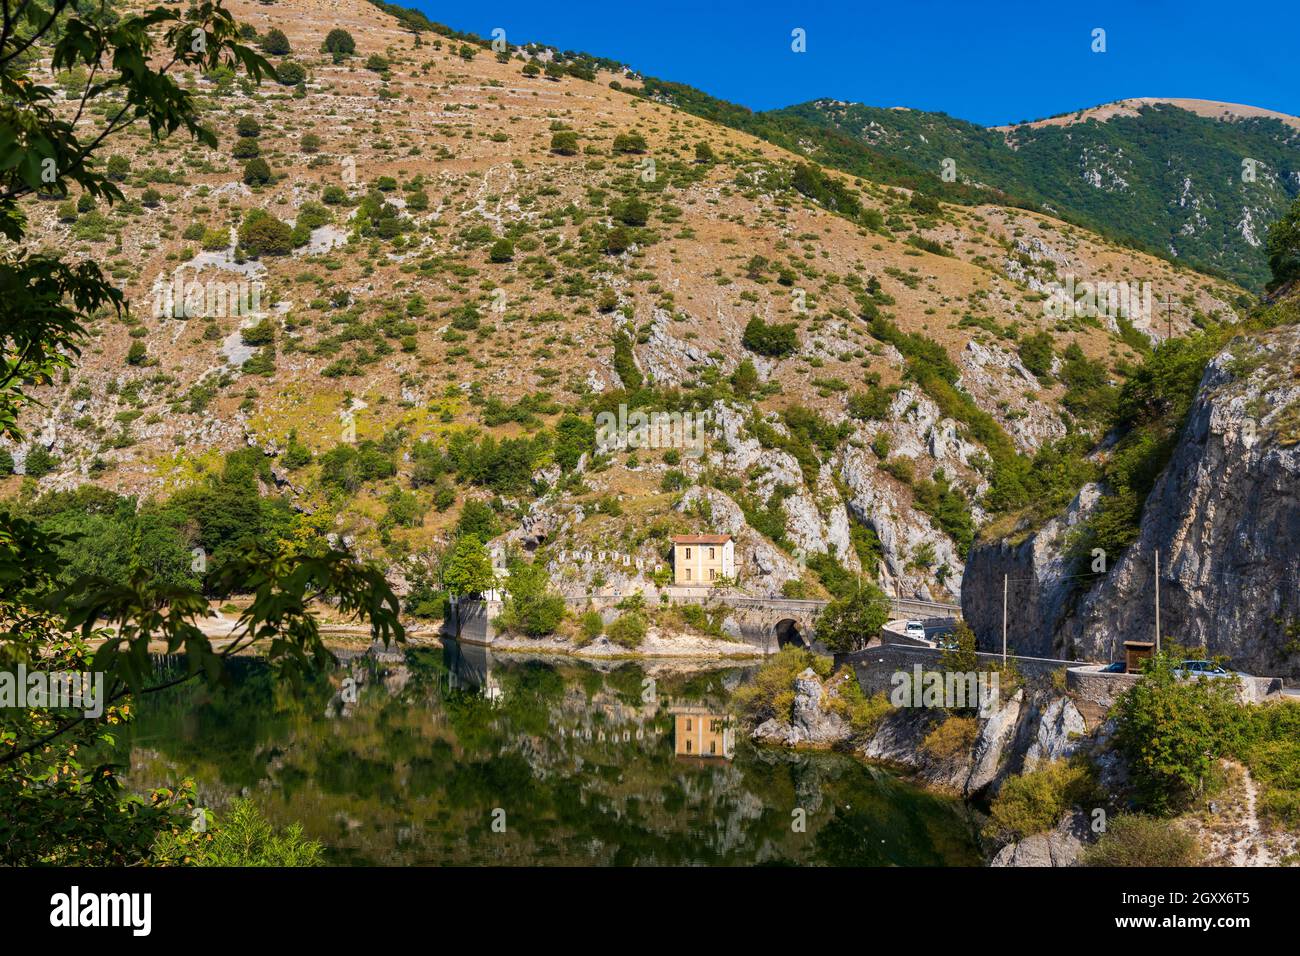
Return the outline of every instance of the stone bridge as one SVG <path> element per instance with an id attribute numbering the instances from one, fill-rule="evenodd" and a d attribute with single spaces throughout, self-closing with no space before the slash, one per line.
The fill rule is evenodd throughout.
<path id="1" fill-rule="evenodd" d="M 710 608 L 724 607 L 730 609 L 722 624 L 726 633 L 770 654 L 789 644 L 808 647 L 826 653 L 826 648 L 817 642 L 814 625 L 817 616 L 827 605 L 827 601 L 753 597 L 704 588 L 669 587 L 662 590 L 673 604 L 694 603 Z M 462 601 L 462 641 L 489 645 L 495 642 L 496 634 L 490 622 L 501 612 L 498 602 Z M 915 599 L 890 597 L 891 615 L 898 619 L 923 619 L 931 628 L 959 617 L 960 609 L 957 605 Z M 616 606 L 628 596 L 619 594 L 592 594 L 564 598 L 571 610 L 580 611 L 589 607 L 602 613 L 608 623 L 618 615 Z M 454 633 L 454 627 L 445 626 L 444 630 Z"/>
<path id="2" fill-rule="evenodd" d="M 733 635 L 771 654 L 790 644 L 808 647 L 827 654 L 827 649 L 816 640 L 815 621 L 828 601 L 778 598 L 755 598 L 720 594 L 710 597 L 678 597 L 677 601 L 694 600 L 704 604 L 726 606 L 733 609 L 724 626 Z M 928 622 L 951 621 L 960 614 L 959 606 L 905 598 L 890 598 L 892 618 L 924 619 Z"/>

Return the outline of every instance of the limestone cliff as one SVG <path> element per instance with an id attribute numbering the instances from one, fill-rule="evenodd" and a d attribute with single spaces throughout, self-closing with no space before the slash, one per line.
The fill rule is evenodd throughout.
<path id="1" fill-rule="evenodd" d="M 1067 513 L 1015 545 L 1004 540 L 978 543 L 969 554 L 962 593 L 964 614 L 986 647 L 1000 641 L 1003 574 L 1014 579 L 1008 617 L 1008 643 L 1019 653 L 1107 660 L 1120 658 L 1124 639 L 1150 639 L 1154 632 L 1154 556 L 1160 552 L 1161 631 L 1164 637 L 1230 657 L 1233 666 L 1252 673 L 1293 676 L 1300 672 L 1300 648 L 1293 625 L 1300 620 L 1300 360 L 1300 328 L 1289 326 L 1236 340 L 1210 362 L 1172 457 L 1146 501 L 1138 538 L 1094 585 L 1077 589 L 1062 554 L 1067 530 L 1094 502 L 1097 490 L 1086 487 Z"/>

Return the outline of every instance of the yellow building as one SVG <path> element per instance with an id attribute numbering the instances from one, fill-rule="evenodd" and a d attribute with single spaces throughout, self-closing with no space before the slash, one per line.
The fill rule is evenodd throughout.
<path id="1" fill-rule="evenodd" d="M 734 542 L 730 535 L 681 535 L 673 537 L 674 557 L 674 581 L 675 585 L 698 586 L 713 586 L 720 578 L 735 579 Z"/>
<path id="2" fill-rule="evenodd" d="M 734 755 L 734 732 L 727 717 L 704 706 L 688 705 L 675 705 L 668 708 L 674 715 L 674 743 L 676 755 L 690 757 L 713 757 L 732 759 Z"/>

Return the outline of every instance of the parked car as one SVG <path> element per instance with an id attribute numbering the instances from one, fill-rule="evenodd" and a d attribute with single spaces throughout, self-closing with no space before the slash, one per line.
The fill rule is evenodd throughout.
<path id="1" fill-rule="evenodd" d="M 1101 669 L 1101 673 L 1126 673 L 1127 669 L 1125 661 L 1116 661 L 1107 665 Z"/>
<path id="2" fill-rule="evenodd" d="M 1185 660 L 1174 670 L 1175 676 L 1182 677 L 1232 678 L 1239 675 L 1212 661 L 1206 660 Z"/>
<path id="3" fill-rule="evenodd" d="M 959 645 L 955 636 L 950 632 L 946 632 L 938 635 L 934 638 L 936 648 L 943 651 L 952 651 L 957 650 Z"/>
<path id="4" fill-rule="evenodd" d="M 905 635 L 909 638 L 925 639 L 925 627 L 923 622 L 919 620 L 911 620 L 906 622 L 905 631 Z"/>

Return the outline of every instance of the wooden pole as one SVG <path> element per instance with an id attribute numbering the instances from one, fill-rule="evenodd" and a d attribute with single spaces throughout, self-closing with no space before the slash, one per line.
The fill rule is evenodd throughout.
<path id="1" fill-rule="evenodd" d="M 1160 594 L 1159 579 L 1160 573 L 1159 550 L 1155 549 L 1155 651 L 1158 656 L 1160 652 L 1161 635 L 1160 630 Z"/>
<path id="2" fill-rule="evenodd" d="M 1003 667 L 1005 668 L 1007 664 L 1007 630 L 1008 584 L 1009 576 L 1004 573 L 1003 614 L 1002 641 L 1002 649 Z"/>

